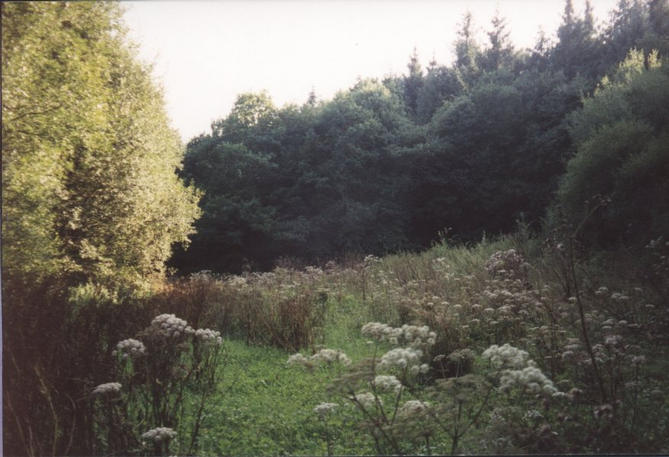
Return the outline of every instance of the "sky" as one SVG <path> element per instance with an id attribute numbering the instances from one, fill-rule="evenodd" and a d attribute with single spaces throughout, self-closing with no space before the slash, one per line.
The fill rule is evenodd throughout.
<path id="1" fill-rule="evenodd" d="M 389 0 L 305 0 L 293 1 L 273 0 L 235 1 L 161 1 L 123 2 L 126 10 L 124 16 L 130 39 L 139 45 L 139 58 L 154 65 L 154 78 L 164 89 L 168 114 L 184 142 L 201 133 L 210 133 L 211 122 L 227 116 L 239 94 L 266 90 L 278 107 L 288 103 L 303 104 L 312 89 L 320 101 L 331 99 L 338 91 L 348 89 L 360 78 L 404 74 L 414 47 L 424 68 L 432 58 L 439 64 L 451 64 L 453 57 L 453 45 L 458 27 L 466 11 L 471 11 L 481 42 L 485 42 L 491 20 L 497 11 L 505 18 L 512 42 L 518 48 L 532 48 L 541 29 L 550 37 L 554 37 L 564 8 L 564 0 Z M 615 6 L 617 0 L 592 0 L 595 15 L 600 23 Z M 585 0 L 574 0 L 576 14 L 583 14 Z"/>

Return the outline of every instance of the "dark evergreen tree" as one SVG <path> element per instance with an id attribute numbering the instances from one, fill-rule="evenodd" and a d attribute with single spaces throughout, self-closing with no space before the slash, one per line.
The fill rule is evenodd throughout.
<path id="1" fill-rule="evenodd" d="M 403 81 L 404 85 L 404 99 L 408 113 L 411 118 L 415 119 L 417 115 L 417 107 L 419 94 L 424 84 L 424 80 L 423 71 L 418 58 L 417 50 L 414 47 L 414 49 L 407 66 L 408 72 Z"/>
<path id="2" fill-rule="evenodd" d="M 464 15 L 458 31 L 455 46 L 455 53 L 456 57 L 455 66 L 464 87 L 469 87 L 473 84 L 480 73 L 478 65 L 479 56 L 481 51 L 479 45 L 475 39 L 473 18 L 472 13 L 468 12 Z"/>
<path id="3" fill-rule="evenodd" d="M 599 41 L 596 36 L 592 8 L 589 2 L 586 2 L 586 10 L 583 18 L 577 17 L 574 11 L 572 0 L 566 0 L 561 24 L 558 29 L 558 40 L 551 52 L 551 61 L 553 68 L 557 71 L 563 71 L 569 79 L 580 76 L 586 79 L 592 87 L 607 68 L 605 63 L 602 59 L 602 52 Z"/>
<path id="4" fill-rule="evenodd" d="M 487 33 L 489 40 L 489 48 L 483 51 L 479 57 L 480 67 L 485 71 L 495 71 L 502 68 L 510 69 L 513 63 L 514 51 L 513 47 L 509 39 L 509 32 L 506 27 L 505 19 L 500 16 L 498 11 L 491 21 L 492 30 Z"/>

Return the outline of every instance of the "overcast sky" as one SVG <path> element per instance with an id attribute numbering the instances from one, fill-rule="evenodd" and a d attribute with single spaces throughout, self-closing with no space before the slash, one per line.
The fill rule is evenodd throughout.
<path id="1" fill-rule="evenodd" d="M 238 94 L 266 89 L 277 105 L 305 102 L 312 87 L 320 100 L 329 99 L 338 91 L 351 87 L 358 77 L 382 77 L 389 74 L 403 74 L 412 51 L 416 48 L 424 68 L 433 57 L 439 64 L 449 64 L 453 57 L 453 45 L 459 23 L 467 10 L 471 11 L 482 42 L 497 8 L 506 19 L 512 42 L 519 48 L 533 47 L 541 27 L 551 38 L 560 24 L 564 0 L 463 0 L 401 1 L 360 0 L 354 1 L 317 0 L 287 1 L 235 1 L 186 2 L 172 1 L 125 2 L 125 18 L 132 40 L 140 45 L 140 58 L 155 64 L 154 75 L 165 89 L 167 108 L 173 124 L 185 142 L 199 133 L 209 133 L 211 121 L 228 115 Z M 593 0 L 594 11 L 601 23 L 615 5 L 616 0 Z M 577 14 L 583 13 L 585 0 L 574 0 Z"/>

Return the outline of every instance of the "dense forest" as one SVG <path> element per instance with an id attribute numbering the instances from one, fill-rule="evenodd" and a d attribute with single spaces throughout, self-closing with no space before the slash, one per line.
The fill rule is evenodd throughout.
<path id="1" fill-rule="evenodd" d="M 642 177 L 636 176 L 616 187 L 577 189 L 577 182 L 596 172 L 605 181 L 595 164 L 566 164 L 576 155 L 597 155 L 586 148 L 606 149 L 608 144 L 590 145 L 599 128 L 612 128 L 620 136 L 609 141 L 620 144 L 620 160 L 626 163 L 629 151 L 623 144 L 636 144 L 641 122 L 658 142 L 666 125 L 666 98 L 662 98 L 662 70 L 652 68 L 652 52 L 666 53 L 668 26 L 664 2 L 622 2 L 604 27 L 596 27 L 589 3 L 582 18 L 576 15 L 572 3 L 567 1 L 555 43 L 541 37 L 533 49 L 519 50 L 512 45 L 503 17 L 495 17 L 489 27 L 487 42 L 476 42 L 472 16 L 464 16 L 454 45 L 456 60 L 448 66 L 430 62 L 425 71 L 415 53 L 409 59 L 407 75 L 363 80 L 327 101 L 318 101 L 313 93 L 302 106 L 275 107 L 267 93 L 240 95 L 230 114 L 211 124 L 211 133 L 189 141 L 180 177 L 205 192 L 200 204 L 203 213 L 188 251 L 178 250 L 170 263 L 184 273 L 206 269 L 221 272 L 239 272 L 244 268 L 268 270 L 281 257 L 293 257 L 309 262 L 324 261 L 352 252 L 372 254 L 424 249 L 448 231 L 448 236 L 463 241 L 478 241 L 483 234 L 494 235 L 513 231 L 519 218 L 538 229 L 548 210 L 563 212 L 573 221 L 579 218 L 583 201 L 597 194 L 619 196 L 605 217 L 634 220 L 637 225 L 607 232 L 600 241 L 605 244 L 626 240 L 650 223 L 653 228 L 642 237 L 664 234 L 669 226 L 659 220 L 668 207 L 646 209 L 648 214 L 629 214 L 630 206 L 639 210 L 640 195 L 629 195 L 626 187 Z M 648 195 L 666 195 L 662 173 L 650 178 Z M 607 93 L 622 100 L 617 112 L 600 101 L 582 102 L 596 94 L 601 101 Z M 624 69 L 619 67 L 633 48 L 644 54 L 642 62 L 629 60 Z M 632 77 L 643 68 L 658 75 Z M 615 123 L 626 121 L 622 132 Z M 553 199 L 561 184 L 558 200 Z"/>
<path id="2" fill-rule="evenodd" d="M 359 80 L 327 101 L 305 93 L 305 104 L 277 107 L 267 92 L 239 94 L 231 112 L 211 124 L 211 131 L 182 145 L 166 114 L 162 93 L 126 35 L 120 4 L 108 2 L 7 2 L 2 4 L 2 208 L 3 438 L 5 455 L 223 455 L 669 452 L 669 339 L 669 0 L 620 0 L 603 24 L 596 23 L 589 1 L 581 14 L 566 0 L 555 40 L 540 34 L 533 49 L 516 49 L 503 16 L 495 16 L 481 41 L 471 13 L 461 17 L 452 63 L 422 62 L 416 51 L 409 57 L 406 74 Z"/>

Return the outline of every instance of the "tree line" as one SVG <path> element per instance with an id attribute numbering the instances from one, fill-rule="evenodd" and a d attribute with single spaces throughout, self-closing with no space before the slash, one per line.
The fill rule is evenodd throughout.
<path id="1" fill-rule="evenodd" d="M 176 250 L 170 264 L 185 273 L 205 269 L 221 272 L 238 272 L 246 268 L 267 269 L 283 256 L 313 262 L 354 252 L 380 254 L 401 250 L 422 249 L 444 236 L 467 242 L 514 230 L 519 219 L 537 228 L 547 218 L 578 218 L 583 204 L 597 194 L 612 195 L 611 187 L 576 189 L 578 179 L 594 184 L 591 173 L 603 181 L 617 169 L 583 171 L 583 150 L 593 147 L 589 137 L 599 131 L 603 111 L 614 108 L 602 99 L 615 92 L 629 104 L 607 118 L 614 124 L 618 115 L 642 124 L 653 117 L 648 135 L 662 135 L 667 124 L 660 71 L 653 66 L 669 51 L 669 9 L 666 0 L 638 1 L 621 0 L 605 24 L 596 25 L 589 1 L 582 16 L 576 14 L 571 0 L 566 1 L 556 40 L 550 41 L 541 33 L 533 49 L 518 50 L 510 40 L 506 21 L 497 14 L 491 23 L 486 42 L 478 41 L 471 13 L 463 17 L 454 46 L 456 59 L 448 66 L 431 61 L 424 70 L 415 51 L 409 60 L 407 75 L 361 80 L 329 101 L 318 101 L 313 92 L 304 104 L 276 107 L 266 92 L 241 94 L 229 115 L 212 123 L 211 131 L 188 142 L 181 177 L 203 191 L 202 210 L 190 248 Z M 634 48 L 642 55 L 632 58 L 639 72 L 659 73 L 634 88 L 627 86 L 619 66 Z M 656 173 L 656 187 L 643 194 L 666 203 L 661 182 L 666 173 L 666 153 L 661 145 L 654 158 L 665 166 L 638 165 Z M 631 136 L 618 154 L 638 156 L 643 147 Z M 616 204 L 641 209 L 627 191 L 616 192 Z M 619 137 L 607 137 L 609 142 L 620 142 L 622 133 L 641 134 L 631 127 L 622 131 L 612 124 L 611 128 Z M 612 229 L 605 236 L 611 241 L 620 240 L 628 231 Z M 642 99 L 652 103 L 637 111 Z M 637 175 L 624 186 L 635 186 Z M 654 226 L 654 234 L 668 226 Z M 627 211 L 625 217 L 642 215 Z"/>

